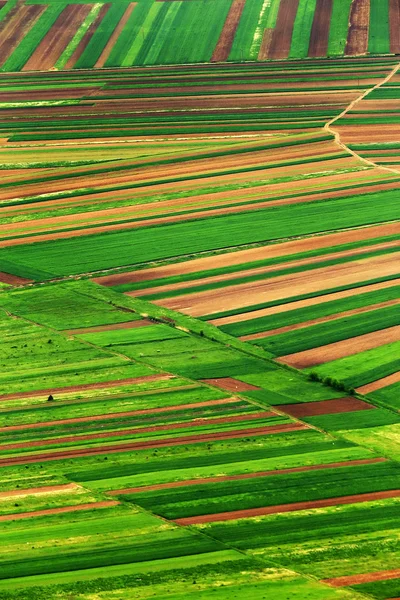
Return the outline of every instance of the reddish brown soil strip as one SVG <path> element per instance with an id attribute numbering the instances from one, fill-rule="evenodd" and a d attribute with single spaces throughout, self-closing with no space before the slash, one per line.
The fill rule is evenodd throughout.
<path id="1" fill-rule="evenodd" d="M 108 325 L 97 326 L 85 328 L 75 329 L 64 331 L 70 335 L 81 335 L 89 333 L 95 333 L 99 332 L 120 330 L 129 329 L 133 329 L 151 325 L 154 323 L 145 319 L 141 319 L 139 320 L 129 321 L 121 323 L 116 323 Z"/>
<path id="2" fill-rule="evenodd" d="M 383 378 L 379 379 L 367 384 L 357 388 L 357 392 L 363 394 L 367 394 L 372 392 L 383 388 L 396 383 L 400 382 L 400 371 L 397 372 Z"/>
<path id="3" fill-rule="evenodd" d="M 47 70 L 54 66 L 56 62 L 76 33 L 79 27 L 90 12 L 92 5 L 79 5 L 69 4 L 64 9 L 27 62 L 24 66 L 22 70 Z"/>
<path id="4" fill-rule="evenodd" d="M 389 0 L 389 17 L 390 39 L 390 52 L 396 54 L 400 54 L 400 0 Z"/>
<path id="5" fill-rule="evenodd" d="M 85 384 L 74 386 L 69 386 L 58 388 L 51 388 L 39 390 L 17 393 L 6 394 L 0 395 L 0 401 L 5 400 L 43 396 L 51 394 L 54 396 L 56 394 L 73 392 L 91 389 L 100 389 L 123 386 L 130 384 L 143 383 L 155 381 L 161 381 L 171 379 L 173 375 L 164 375 L 154 374 L 135 378 L 131 378 L 95 383 Z"/>
<path id="6" fill-rule="evenodd" d="M 396 305 L 400 303 L 400 298 L 380 303 L 373 305 L 366 306 L 336 314 L 307 321 L 263 332 L 242 336 L 238 339 L 244 341 L 260 339 L 275 335 L 305 328 L 313 325 L 337 320 L 338 319 L 349 317 L 358 314 L 367 313 L 374 310 Z"/>
<path id="7" fill-rule="evenodd" d="M 400 497 L 400 490 L 388 490 L 390 491 L 377 492 L 345 496 L 320 500 L 302 502 L 259 508 L 218 513 L 178 519 L 175 522 L 182 525 L 189 525 L 213 522 L 234 520 L 244 518 L 248 518 L 272 514 L 322 508 L 332 506 L 351 504 L 373 501 L 382 499 Z"/>
<path id="8" fill-rule="evenodd" d="M 23 285 L 31 282 L 32 280 L 13 275 L 7 273 L 1 272 L 0 273 L 0 282 L 5 283 L 11 285 Z"/>
<path id="9" fill-rule="evenodd" d="M 0 428 L 0 432 L 19 431 L 29 429 L 35 429 L 45 427 L 51 427 L 59 425 L 106 420 L 115 418 L 117 419 L 131 416 L 135 416 L 151 414 L 158 414 L 173 411 L 177 411 L 195 408 L 221 405 L 239 402 L 237 398 L 226 398 L 228 399 L 215 400 L 171 406 L 156 408 L 142 409 L 133 411 L 112 413 L 84 417 L 80 417 L 51 421 L 40 422 L 28 424 L 24 424 Z"/>
<path id="10" fill-rule="evenodd" d="M 243 382 L 233 378 L 229 377 L 223 378 L 216 378 L 206 379 L 200 380 L 204 383 L 218 387 L 224 390 L 236 392 L 245 391 L 256 390 L 260 390 L 261 388 L 257 386 Z"/>
<path id="11" fill-rule="evenodd" d="M 193 316 L 197 316 L 235 309 L 244 309 L 252 305 L 291 298 L 299 295 L 321 293 L 325 290 L 334 288 L 338 286 L 349 286 L 376 278 L 378 272 L 381 277 L 389 277 L 397 274 L 399 260 L 397 256 L 389 255 L 383 255 L 375 258 L 355 260 L 350 263 L 343 263 L 308 271 L 306 275 L 302 272 L 279 276 L 246 283 L 231 285 L 221 289 L 214 289 L 155 301 L 155 303 Z"/>
<path id="12" fill-rule="evenodd" d="M 67 483 L 69 484 L 56 485 L 44 487 L 40 487 L 23 489 L 19 489 L 10 491 L 0 492 L 0 499 L 5 498 L 18 497 L 22 496 L 43 494 L 50 493 L 76 490 L 79 486 L 75 483 Z"/>
<path id="13" fill-rule="evenodd" d="M 149 281 L 154 279 L 202 271 L 214 268 L 221 268 L 261 260 L 285 256 L 317 249 L 330 248 L 338 245 L 367 240 L 390 235 L 400 234 L 400 226 L 397 222 L 388 224 L 369 227 L 325 235 L 308 237 L 303 239 L 233 252 L 205 258 L 201 258 L 177 264 L 106 276 L 94 279 L 94 281 L 106 286 L 113 286 L 131 282 Z"/>
<path id="14" fill-rule="evenodd" d="M 74 512 L 84 510 L 90 510 L 110 507 L 118 505 L 120 503 L 117 501 L 101 501 L 103 502 L 89 503 L 74 506 L 70 506 L 48 509 L 37 511 L 22 512 L 20 513 L 4 515 L 0 516 L 0 521 L 8 521 L 27 518 L 49 515 L 64 513 Z"/>
<path id="15" fill-rule="evenodd" d="M 266 316 L 303 308 L 314 305 L 362 294 L 399 285 L 400 280 L 392 280 L 390 281 L 368 285 L 361 287 L 334 293 L 318 296 L 305 300 L 290 302 L 269 308 L 255 311 L 246 312 L 228 317 L 210 320 L 209 322 L 217 326 L 233 323 L 246 321 Z"/>
<path id="16" fill-rule="evenodd" d="M 389 328 L 350 338 L 334 343 L 279 358 L 278 362 L 290 365 L 300 369 L 315 366 L 349 356 L 398 341 L 400 334 L 400 325 Z"/>
<path id="17" fill-rule="evenodd" d="M 250 415 L 245 414 L 228 417 L 196 419 L 189 422 L 143 427 L 139 427 L 127 429 L 83 435 L 75 435 L 21 443 L 6 444 L 0 445 L 0 451 L 16 449 L 37 448 L 45 446 L 57 445 L 71 443 L 76 445 L 83 441 L 131 435 L 139 435 L 161 431 L 177 430 L 210 425 L 215 425 L 245 421 L 262 419 L 276 416 L 276 414 L 270 411 L 264 411 L 266 412 L 254 413 Z"/>
<path id="18" fill-rule="evenodd" d="M 275 29 L 274 29 L 269 51 L 268 58 L 273 59 L 283 59 L 288 57 L 290 50 L 295 19 L 298 8 L 299 0 L 281 0 Z"/>
<path id="19" fill-rule="evenodd" d="M 364 410 L 368 410 L 375 409 L 375 406 L 353 397 L 344 397 L 344 398 L 328 400 L 324 401 L 303 403 L 287 405 L 280 408 L 291 416 L 299 418 L 319 415 L 343 413 Z"/>
<path id="20" fill-rule="evenodd" d="M 104 66 L 116 41 L 127 23 L 137 3 L 133 2 L 128 5 L 126 10 L 121 19 L 112 33 L 102 52 L 100 56 L 95 64 L 95 68 L 100 68 Z"/>
<path id="21" fill-rule="evenodd" d="M 332 11 L 333 4 L 333 0 L 317 0 L 317 2 L 310 37 L 308 56 L 311 57 L 325 57 L 327 54 Z"/>
<path id="22" fill-rule="evenodd" d="M 145 486 L 108 491 L 106 495 L 119 495 L 161 490 L 165 489 L 212 483 L 216 483 L 224 481 L 233 481 L 267 476 L 282 475 L 299 472 L 353 466 L 383 462 L 387 460 L 386 458 L 374 458 L 372 459 L 363 459 L 316 465 L 312 465 L 285 469 L 281 469 L 228 476 L 220 476 L 207 478 L 203 478 Z"/>
<path id="23" fill-rule="evenodd" d="M 362 55 L 367 53 L 368 49 L 369 24 L 370 16 L 370 0 L 352 0 L 348 34 L 345 51 L 345 55 Z"/>
<path id="24" fill-rule="evenodd" d="M 47 7 L 43 5 L 20 5 L 17 14 L 12 14 L 10 19 L 3 23 L 3 27 L 0 27 L 1 38 L 0 47 L 0 66 L 3 66 L 7 59 L 32 27 Z"/>
<path id="25" fill-rule="evenodd" d="M 160 440 L 150 440 L 142 442 L 126 443 L 100 447 L 75 450 L 50 452 L 25 456 L 18 456 L 11 458 L 0 459 L 0 466 L 8 466 L 20 464 L 26 464 L 43 462 L 110 453 L 114 453 L 134 451 L 165 447 L 171 447 L 183 445 L 190 443 L 200 443 L 245 437 L 259 437 L 272 434 L 297 431 L 307 429 L 306 425 L 298 423 L 293 424 L 289 423 L 274 426 L 255 428 L 210 434 L 203 434 L 187 436 L 179 438 L 171 438 Z"/>
<path id="26" fill-rule="evenodd" d="M 264 30 L 263 37 L 258 56 L 258 60 L 260 61 L 267 60 L 269 55 L 272 39 L 274 30 L 272 28 L 268 28 Z"/>
<path id="27" fill-rule="evenodd" d="M 211 58 L 211 62 L 217 62 L 226 61 L 229 56 L 235 35 L 245 4 L 246 0 L 233 0 L 218 41 Z"/>
<path id="28" fill-rule="evenodd" d="M 111 6 L 111 4 L 103 4 L 95 20 L 91 24 L 79 43 L 77 47 L 66 63 L 64 69 L 72 69 L 75 64 L 83 53 L 94 34 L 99 27 L 103 19 Z"/>
<path id="29" fill-rule="evenodd" d="M 400 578 L 400 568 L 398 569 L 388 570 L 384 571 L 372 572 L 361 574 L 346 576 L 339 577 L 322 580 L 322 582 L 330 585 L 334 587 L 340 587 L 349 586 L 366 583 L 370 583 L 374 582 Z"/>

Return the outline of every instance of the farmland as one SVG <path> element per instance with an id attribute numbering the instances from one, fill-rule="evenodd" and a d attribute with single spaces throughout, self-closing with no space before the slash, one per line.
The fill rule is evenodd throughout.
<path id="1" fill-rule="evenodd" d="M 148 0 L 99 3 L 26 0 L 0 2 L 0 532 L 0 598 L 6 600 L 227 600 L 249 598 L 256 600 L 394 600 L 400 597 L 399 542 L 400 472 L 400 346 L 399 219 L 400 147 L 398 136 L 400 6 L 397 0 Z"/>
<path id="2" fill-rule="evenodd" d="M 400 52 L 398 4 L 395 0 L 369 0 L 353 3 L 349 0 L 272 0 L 267 2 L 263 0 L 148 0 L 90 3 L 83 1 L 75 3 L 58 0 L 8 0 L 0 7 L 0 25 L 2 33 L 0 68 L 4 71 L 26 71 L 138 66 L 214 62 L 259 61 L 365 55 L 394 54 Z"/>

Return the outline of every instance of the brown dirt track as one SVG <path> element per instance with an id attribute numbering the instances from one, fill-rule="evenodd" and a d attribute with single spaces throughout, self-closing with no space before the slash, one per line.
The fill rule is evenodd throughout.
<path id="1" fill-rule="evenodd" d="M 238 25 L 245 5 L 246 0 L 233 0 L 217 44 L 211 58 L 211 62 L 216 62 L 225 61 L 228 59 Z"/>
<path id="2" fill-rule="evenodd" d="M 328 48 L 329 34 L 331 22 L 331 17 L 333 5 L 333 0 L 317 0 L 313 23 L 310 36 L 308 55 L 310 57 L 323 57 L 327 55 Z"/>
<path id="3" fill-rule="evenodd" d="M 56 514 L 73 512 L 83 510 L 90 510 L 103 508 L 115 506 L 120 503 L 117 501 L 101 501 L 103 502 L 89 503 L 78 505 L 63 507 L 33 511 L 10 514 L 0 516 L 0 521 L 9 521 L 27 518 Z"/>
<path id="4" fill-rule="evenodd" d="M 375 409 L 376 407 L 363 401 L 353 397 L 346 397 L 342 398 L 315 402 L 302 403 L 280 406 L 281 410 L 293 417 L 300 418 L 319 415 L 333 414 L 365 410 Z"/>
<path id="5" fill-rule="evenodd" d="M 349 356 L 387 344 L 398 341 L 400 334 L 400 326 L 395 326 L 389 328 L 350 338 L 334 343 L 293 354 L 284 356 L 276 360 L 281 363 L 286 364 L 299 369 L 315 366 Z"/>
<path id="6" fill-rule="evenodd" d="M 78 385 L 74 386 L 69 386 L 58 388 L 51 388 L 26 392 L 6 394 L 0 395 L 0 401 L 5 400 L 43 396 L 51 394 L 55 395 L 56 394 L 72 392 L 91 389 L 101 389 L 121 386 L 133 383 L 141 383 L 153 381 L 171 379 L 173 375 L 158 374 L 140 377 L 123 379 L 111 381 Z"/>
<path id="7" fill-rule="evenodd" d="M 191 525 L 214 522 L 225 521 L 240 519 L 287 512 L 315 509 L 332 506 L 369 502 L 382 499 L 400 497 L 400 490 L 390 490 L 379 492 L 345 496 L 320 500 L 278 505 L 274 506 L 251 509 L 226 512 L 176 519 L 175 522 L 181 525 Z"/>
<path id="8" fill-rule="evenodd" d="M 153 415 L 172 411 L 176 411 L 202 407 L 215 406 L 239 402 L 237 398 L 229 398 L 225 399 L 215 400 L 208 401 L 156 408 L 142 409 L 132 411 L 90 416 L 50 421 L 16 425 L 5 427 L 0 427 L 0 432 L 19 431 L 29 429 L 35 429 L 43 427 L 51 427 L 59 425 L 88 422 L 122 418 L 132 416 L 146 415 L 147 414 Z"/>
<path id="9" fill-rule="evenodd" d="M 267 476 L 282 475 L 299 472 L 353 466 L 383 462 L 387 460 L 386 458 L 375 458 L 371 459 L 363 459 L 316 465 L 311 465 L 285 469 L 278 469 L 274 470 L 242 474 L 230 476 L 219 476 L 206 478 L 202 478 L 145 486 L 108 491 L 107 494 L 112 496 L 136 493 L 144 492 L 195 485 L 212 483 L 216 483 L 224 481 L 233 481 Z"/>
<path id="10" fill-rule="evenodd" d="M 360 260 L 316 269 L 308 272 L 306 278 L 304 272 L 296 273 L 243 284 L 238 284 L 219 289 L 210 290 L 161 300 L 156 300 L 155 303 L 196 317 L 243 307 L 244 311 L 246 306 L 293 297 L 307 293 L 321 292 L 326 289 L 373 280 L 378 274 L 382 277 L 398 274 L 398 256 L 389 255 Z"/>
<path id="11" fill-rule="evenodd" d="M 292 424 L 291 423 L 267 427 L 256 428 L 211 434 L 204 434 L 159 440 L 150 440 L 143 442 L 126 443 L 100 447 L 66 451 L 59 451 L 0 459 L 0 466 L 9 466 L 21 464 L 27 464 L 74 458 L 109 453 L 115 453 L 127 451 L 134 451 L 183 445 L 190 443 L 199 443 L 246 437 L 258 437 L 273 434 L 296 431 L 307 429 L 307 425 L 296 423 Z"/>
<path id="12" fill-rule="evenodd" d="M 361 574 L 346 576 L 339 577 L 322 580 L 322 582 L 335 587 L 339 587 L 350 586 L 364 583 L 368 583 L 387 580 L 400 578 L 400 568 L 398 569 L 388 570 L 386 571 L 372 572 Z M 395 598 L 391 600 L 396 600 Z"/>
<path id="13" fill-rule="evenodd" d="M 345 55 L 363 55 L 367 53 L 368 49 L 369 22 L 370 16 L 370 0 L 353 0 L 352 2 L 347 42 L 346 41 Z"/>

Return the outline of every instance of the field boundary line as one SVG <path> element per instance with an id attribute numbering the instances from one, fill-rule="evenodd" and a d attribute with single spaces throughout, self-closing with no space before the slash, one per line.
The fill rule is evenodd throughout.
<path id="1" fill-rule="evenodd" d="M 351 111 L 352 111 L 355 106 L 376 90 L 380 88 L 390 81 L 395 74 L 400 70 L 400 61 L 384 79 L 371 88 L 369 88 L 353 101 L 338 115 L 326 123 L 324 127 L 324 130 L 330 133 L 334 136 L 334 142 L 342 149 L 346 151 L 357 159 L 370 166 L 384 170 L 396 174 L 400 174 L 400 169 L 385 166 L 363 157 L 345 144 L 341 138 L 340 132 L 333 128 L 332 125 L 341 119 Z"/>

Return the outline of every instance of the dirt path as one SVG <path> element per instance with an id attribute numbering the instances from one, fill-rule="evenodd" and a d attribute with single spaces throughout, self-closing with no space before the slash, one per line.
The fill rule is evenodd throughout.
<path id="1" fill-rule="evenodd" d="M 130 384 L 143 383 L 155 381 L 163 381 L 173 378 L 173 375 L 157 374 L 146 376 L 101 382 L 56 388 L 51 388 L 17 393 L 13 393 L 0 395 L 0 401 L 41 396 L 46 396 L 50 394 L 54 395 L 63 393 L 67 393 L 92 389 L 100 389 L 123 386 Z"/>
<path id="2" fill-rule="evenodd" d="M 396 342 L 400 339 L 400 326 L 395 326 L 389 328 L 380 330 L 354 337 L 345 339 L 340 341 L 300 352 L 280 357 L 277 361 L 291 366 L 300 369 L 316 366 L 342 358 L 356 354 L 388 344 Z"/>
<path id="3" fill-rule="evenodd" d="M 85 449 L 59 451 L 23 456 L 15 456 L 11 458 L 6 458 L 0 459 L 0 466 L 8 466 L 26 464 L 37 463 L 96 455 L 143 450 L 157 448 L 178 446 L 193 443 L 201 443 L 246 437 L 259 437 L 267 435 L 303 430 L 308 428 L 305 424 L 297 423 L 288 423 L 274 426 L 255 428 L 210 434 L 203 434 L 187 436 L 179 438 L 171 438 L 160 440 L 150 440 L 143 442 L 126 443 Z"/>
<path id="4" fill-rule="evenodd" d="M 400 299 L 395 299 L 389 301 L 383 302 L 373 305 L 366 306 L 323 317 L 310 320 L 275 329 L 242 336 L 238 338 L 243 341 L 247 341 L 266 338 L 272 336 L 292 331 L 303 329 L 313 325 L 329 322 L 363 313 L 369 313 L 370 311 L 396 305 L 400 303 Z"/>
<path id="5" fill-rule="evenodd" d="M 356 391 L 362 394 L 367 394 L 399 382 L 400 382 L 400 371 L 397 372 L 383 378 L 374 381 L 365 385 L 356 388 Z"/>
<path id="6" fill-rule="evenodd" d="M 380 492 L 359 494 L 319 500 L 302 502 L 250 509 L 226 512 L 176 519 L 175 522 L 181 525 L 190 525 L 222 521 L 226 521 L 260 516 L 272 514 L 297 511 L 315 509 L 333 506 L 369 502 L 382 499 L 400 497 L 400 490 L 389 490 Z"/>
<path id="7" fill-rule="evenodd" d="M 108 325 L 97 326 L 63 331 L 69 335 L 81 335 L 91 333 L 97 333 L 106 331 L 110 331 L 139 328 L 145 326 L 154 325 L 151 321 L 144 319 L 137 319 L 137 320 L 120 323 L 116 323 Z"/>
<path id="8" fill-rule="evenodd" d="M 78 423 L 82 423 L 112 419 L 117 419 L 132 416 L 137 416 L 150 414 L 151 415 L 175 411 L 221 405 L 239 402 L 237 398 L 226 398 L 228 399 L 215 400 L 193 403 L 155 408 L 144 409 L 125 412 L 110 413 L 106 414 L 57 420 L 10 426 L 6 427 L 0 427 L 0 432 L 20 431 L 30 429 L 37 429 L 43 427 L 53 427 L 59 425 Z"/>
<path id="9" fill-rule="evenodd" d="M 79 505 L 62 507 L 42 510 L 25 512 L 3 515 L 0 516 L 0 521 L 9 521 L 27 518 L 51 515 L 56 514 L 74 512 L 84 510 L 90 510 L 110 507 L 118 505 L 119 501 L 101 501 L 103 502 L 89 503 Z"/>
<path id="10" fill-rule="evenodd" d="M 387 580 L 400 578 L 400 568 L 398 569 L 360 574 L 326 579 L 322 580 L 322 582 L 335 587 L 339 587 L 350 586 L 364 583 L 368 583 Z"/>
<path id="11" fill-rule="evenodd" d="M 372 459 L 363 459 L 316 465 L 311 465 L 285 469 L 281 469 L 228 476 L 219 476 L 206 478 L 202 478 L 145 486 L 108 491 L 107 494 L 112 496 L 152 491 L 196 485 L 202 484 L 215 483 L 226 481 L 234 481 L 268 476 L 283 475 L 306 471 L 355 466 L 366 464 L 371 464 L 381 462 L 385 462 L 387 458 L 374 458 Z"/>

